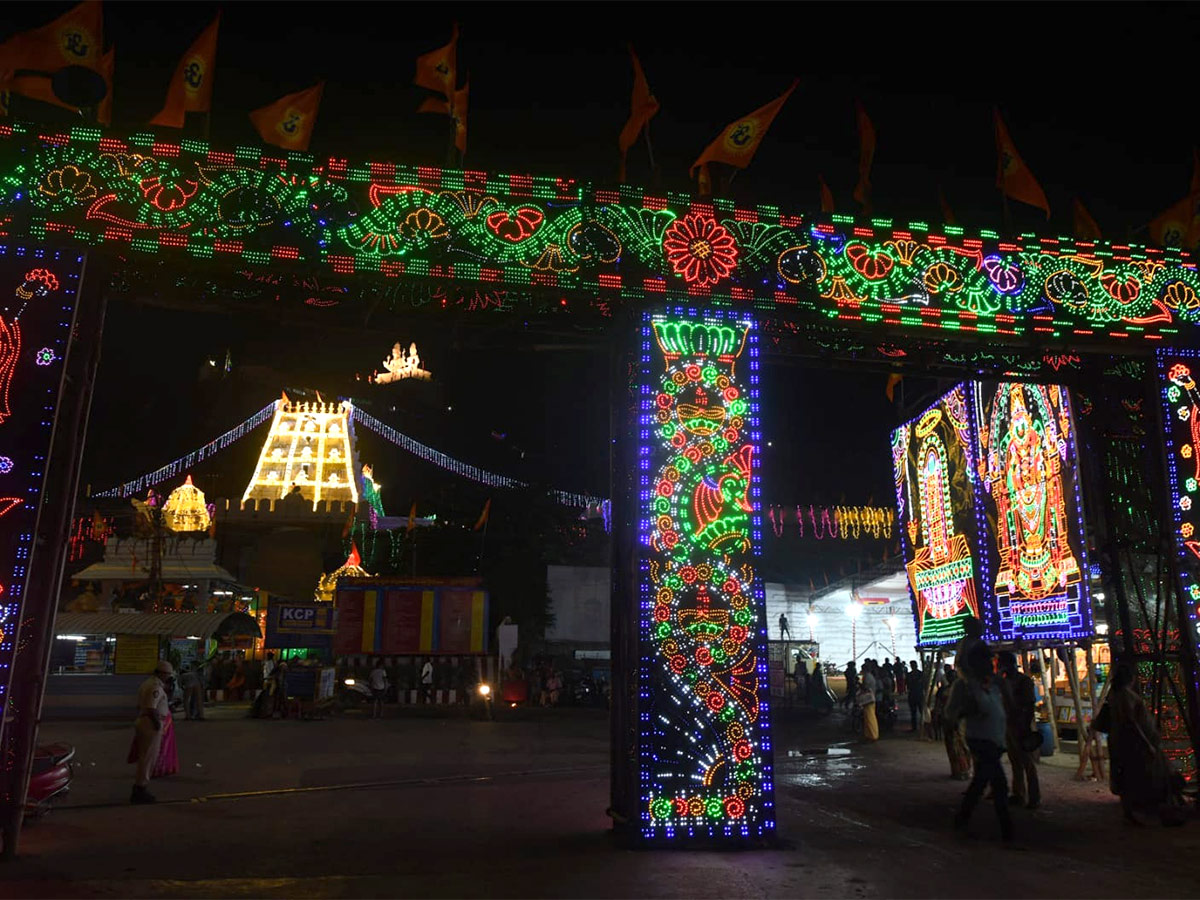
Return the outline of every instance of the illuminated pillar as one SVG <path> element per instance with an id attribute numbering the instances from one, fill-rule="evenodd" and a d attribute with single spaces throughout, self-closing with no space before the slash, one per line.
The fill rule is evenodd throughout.
<path id="1" fill-rule="evenodd" d="M 760 486 L 757 472 L 759 363 L 757 325 L 745 315 L 678 309 L 643 315 L 637 383 L 636 543 L 635 554 L 639 654 L 637 701 L 637 831 L 643 841 L 676 841 L 698 838 L 737 842 L 773 834 L 775 826 L 772 746 L 770 736 L 764 586 L 755 567 L 761 544 Z"/>

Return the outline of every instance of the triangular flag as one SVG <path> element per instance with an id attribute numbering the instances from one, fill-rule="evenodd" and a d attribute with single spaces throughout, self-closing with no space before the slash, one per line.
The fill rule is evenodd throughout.
<path id="1" fill-rule="evenodd" d="M 486 501 L 478 520 L 473 527 L 473 530 L 477 531 L 484 527 L 488 520 L 490 512 L 490 505 L 491 501 L 490 498 Z"/>
<path id="2" fill-rule="evenodd" d="M 417 508 L 417 504 L 414 499 L 409 512 L 406 532 L 410 533 L 416 528 Z"/>
<path id="3" fill-rule="evenodd" d="M 287 95 L 273 103 L 248 114 L 264 142 L 284 149 L 304 151 L 308 149 L 323 92 L 324 85 L 323 81 L 308 89 Z"/>
<path id="4" fill-rule="evenodd" d="M 1075 239 L 1093 241 L 1102 239 L 1100 228 L 1077 196 L 1073 201 L 1073 228 Z"/>
<path id="5" fill-rule="evenodd" d="M 938 199 L 941 212 L 945 224 L 957 225 L 957 221 L 952 210 L 949 206 L 942 188 L 938 186 Z"/>
<path id="6" fill-rule="evenodd" d="M 834 212 L 834 200 L 830 189 L 821 175 L 818 176 L 820 191 L 820 207 L 822 213 L 830 213 Z"/>
<path id="7" fill-rule="evenodd" d="M 729 124 L 721 133 L 701 154 L 689 170 L 689 176 L 694 176 L 696 169 L 712 162 L 720 162 L 739 168 L 748 166 L 773 120 L 799 83 L 797 79 L 782 95 L 751 113 Z"/>
<path id="8" fill-rule="evenodd" d="M 98 69 L 106 84 L 106 95 L 97 108 L 97 121 L 104 126 L 110 126 L 112 121 L 113 96 L 115 49 L 115 44 L 100 59 Z"/>
<path id="9" fill-rule="evenodd" d="M 1004 194 L 1013 199 L 1041 209 L 1050 217 L 1050 208 L 1044 192 L 1018 153 L 998 110 L 994 109 L 994 121 L 997 150 L 997 168 L 996 185 Z"/>
<path id="10" fill-rule="evenodd" d="M 220 14 L 219 10 L 216 18 L 203 30 L 180 60 L 172 77 L 163 109 L 151 120 L 149 124 L 167 127 L 183 128 L 186 112 L 210 112 Z"/>
<path id="11" fill-rule="evenodd" d="M 355 542 L 352 542 L 351 550 L 345 564 L 346 567 L 361 567 L 361 558 Z"/>
<path id="12" fill-rule="evenodd" d="M 634 81 L 632 93 L 630 117 L 620 133 L 618 141 L 621 157 L 619 180 L 624 182 L 626 177 L 626 161 L 627 153 L 650 120 L 659 110 L 659 103 L 651 93 L 648 83 L 639 60 L 631 43 L 629 49 L 634 72 Z"/>
<path id="13" fill-rule="evenodd" d="M 58 99 L 53 92 L 50 79 L 40 76 L 13 77 L 17 69 L 25 69 L 52 74 L 68 66 L 82 66 L 99 71 L 103 42 L 103 25 L 102 6 L 101 2 L 82 2 L 45 26 L 16 34 L 0 45 L 0 84 L 7 90 L 44 102 L 70 109 L 74 108 Z"/>
<path id="14" fill-rule="evenodd" d="M 455 90 L 453 101 L 451 105 L 451 112 L 455 125 L 455 145 L 461 156 L 465 157 L 467 134 L 467 113 L 469 101 L 469 80 L 461 89 Z"/>
<path id="15" fill-rule="evenodd" d="M 885 393 L 889 402 L 894 402 L 894 392 L 895 388 L 902 380 L 903 376 L 897 373 L 890 373 L 886 384 Z"/>
<path id="16" fill-rule="evenodd" d="M 871 194 L 870 173 L 876 146 L 876 135 L 874 127 L 861 102 L 856 101 L 856 113 L 860 144 L 860 150 L 858 176 L 858 182 L 853 193 L 854 200 L 863 205 L 865 212 L 870 215 L 871 209 Z"/>
<path id="17" fill-rule="evenodd" d="M 459 32 L 457 22 L 452 27 L 452 36 L 449 44 L 417 57 L 415 80 L 416 85 L 441 93 L 448 101 L 452 96 L 456 88 L 456 48 Z"/>
<path id="18" fill-rule="evenodd" d="M 1192 230 L 1191 226 L 1197 210 L 1197 204 L 1200 199 L 1200 193 L 1188 195 L 1170 206 L 1151 221 L 1148 226 L 1150 240 L 1158 245 L 1180 247 L 1184 246 Z"/>

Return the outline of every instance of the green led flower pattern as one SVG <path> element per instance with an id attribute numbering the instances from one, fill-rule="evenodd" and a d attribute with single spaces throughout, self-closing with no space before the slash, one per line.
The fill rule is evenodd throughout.
<path id="1" fill-rule="evenodd" d="M 653 694 L 657 720 L 652 736 L 642 736 L 657 763 L 643 776 L 643 834 L 651 838 L 682 830 L 720 828 L 760 834 L 771 826 L 771 789 L 763 649 L 762 586 L 755 571 L 753 414 L 747 393 L 755 383 L 751 325 L 714 317 L 652 316 L 644 336 L 658 349 L 647 364 L 645 382 L 653 398 L 641 417 L 651 461 L 650 486 L 643 499 L 647 526 L 643 630 L 654 652 L 648 688 Z M 688 235 L 714 235 L 716 230 L 694 222 L 685 228 Z"/>
<path id="2" fill-rule="evenodd" d="M 316 162 L 304 155 L 242 148 L 227 153 L 193 140 L 168 145 L 145 133 L 119 139 L 83 126 L 45 139 L 19 121 L 0 137 L 0 214 L 14 217 L 27 209 L 33 234 L 53 231 L 85 244 L 114 243 L 137 254 L 176 253 L 268 268 L 281 260 L 323 267 L 341 276 L 375 273 L 449 279 L 489 290 L 525 291 L 537 287 L 636 301 L 702 296 L 725 303 L 747 302 L 818 315 L 832 323 L 1080 340 L 1079 335 L 1170 336 L 1200 321 L 1200 275 L 1179 252 L 1074 245 L 1069 239 L 1003 241 L 996 234 L 964 235 L 960 229 L 859 221 L 839 215 L 826 222 L 759 207 L 623 188 L 618 191 L 557 178 L 497 175 L 332 159 Z"/>

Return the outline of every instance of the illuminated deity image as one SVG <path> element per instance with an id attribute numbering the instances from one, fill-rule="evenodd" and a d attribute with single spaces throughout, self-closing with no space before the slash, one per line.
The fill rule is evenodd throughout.
<path id="1" fill-rule="evenodd" d="M 1070 542 L 1070 518 L 1064 481 L 1071 424 L 1064 390 L 1060 387 L 1004 382 L 996 387 L 989 415 L 981 418 L 979 467 L 982 481 L 995 507 L 994 545 L 999 559 L 993 583 L 1003 629 L 1010 617 L 1015 626 L 1028 628 L 1067 623 L 1070 618 L 1068 588 L 1081 582 L 1081 564 Z"/>
<path id="2" fill-rule="evenodd" d="M 913 422 L 893 431 L 892 446 L 898 508 L 907 539 L 906 564 L 913 599 L 919 641 L 926 644 L 947 643 L 961 636 L 964 619 L 981 615 L 975 586 L 976 566 L 969 537 L 956 522 L 953 483 L 956 478 L 969 478 L 969 461 L 961 462 L 969 445 L 969 423 L 964 390 L 959 386 Z"/>
<path id="3" fill-rule="evenodd" d="M 732 829 L 739 834 L 760 834 L 773 826 L 765 695 L 766 682 L 762 643 L 761 582 L 753 566 L 755 525 L 753 415 L 748 376 L 755 350 L 746 352 L 751 325 L 727 321 L 654 317 L 650 323 L 657 351 L 645 374 L 653 397 L 642 415 L 652 446 L 650 488 L 645 497 L 646 555 L 643 572 L 643 634 L 649 638 L 653 661 L 643 690 L 655 698 L 649 733 L 642 738 L 656 759 L 642 775 L 642 834 L 654 836 Z"/>

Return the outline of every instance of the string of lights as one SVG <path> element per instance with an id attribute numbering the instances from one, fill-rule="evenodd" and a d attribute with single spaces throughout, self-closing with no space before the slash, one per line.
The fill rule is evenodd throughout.
<path id="1" fill-rule="evenodd" d="M 183 474 L 200 462 L 225 449 L 273 417 L 277 403 L 273 401 L 237 426 L 199 448 L 153 471 L 123 484 L 95 494 L 92 496 L 118 498 L 135 495 L 150 487 Z"/>

